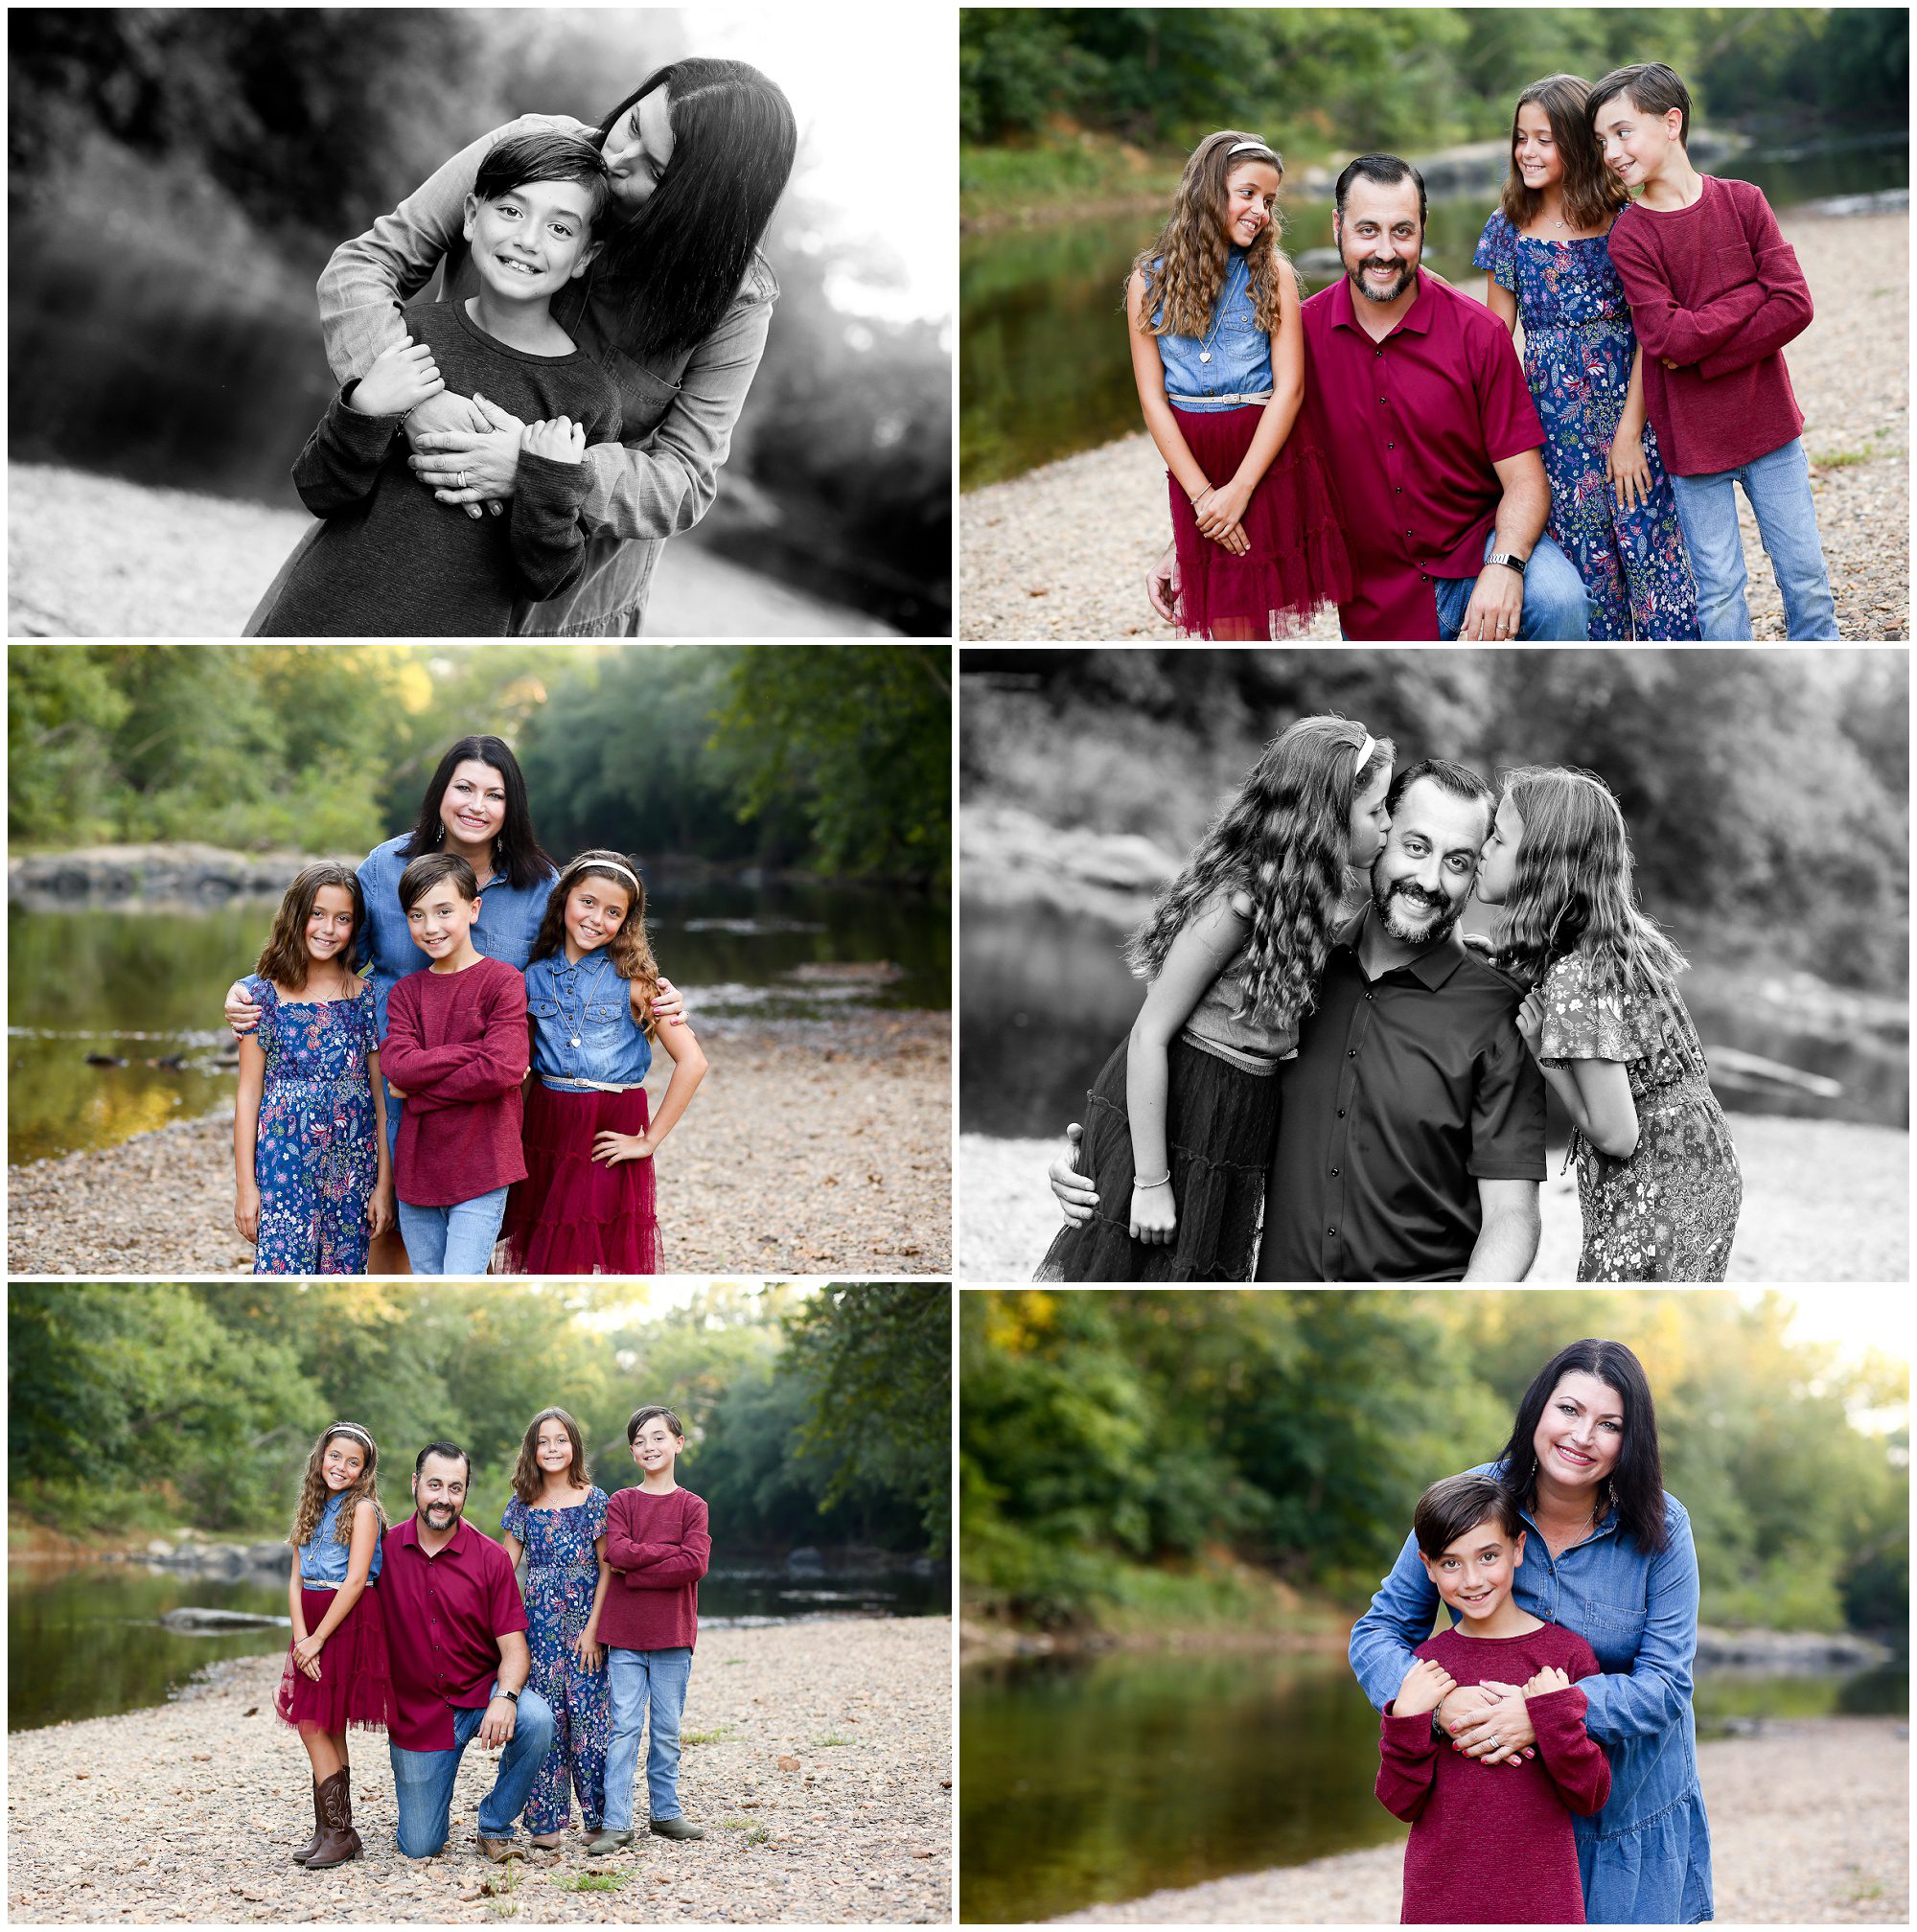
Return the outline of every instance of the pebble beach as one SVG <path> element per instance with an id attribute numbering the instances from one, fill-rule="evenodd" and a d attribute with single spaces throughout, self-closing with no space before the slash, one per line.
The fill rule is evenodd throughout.
<path id="1" fill-rule="evenodd" d="M 1779 225 L 1798 254 L 1816 305 L 1815 320 L 1785 352 L 1792 385 L 1804 416 L 1813 498 L 1843 640 L 1906 639 L 1910 636 L 1908 402 L 1908 217 L 1902 211 L 1836 216 L 1806 209 L 1784 211 Z M 1168 641 L 1173 634 L 1144 600 L 1143 579 L 1169 534 L 1163 462 L 1143 432 L 964 494 L 960 504 L 961 639 Z M 1785 638 L 1782 604 L 1749 508 L 1739 494 L 1755 640 Z M 1337 640 L 1336 612 L 1325 612 L 1303 634 L 1309 640 Z M 1465 292 L 1482 296 L 1482 279 L 1473 275 Z"/>
<path id="2" fill-rule="evenodd" d="M 878 1010 L 820 1021 L 768 1024 L 705 1021 L 699 1027 L 711 1068 L 692 1109 L 657 1158 L 663 1273 L 770 1276 L 945 1276 L 951 1269 L 951 1016 L 944 1012 Z M 136 1136 L 119 1145 L 9 1168 L 8 1263 L 12 1275 L 250 1275 L 254 1253 L 234 1230 L 231 1110 Z M 659 1066 L 648 1085 L 655 1108 L 670 1070 Z"/>
<path id="3" fill-rule="evenodd" d="M 466 1753 L 453 1797 L 450 1845 L 437 1858 L 409 1862 L 395 1848 L 392 1782 L 383 1737 L 352 1735 L 354 1816 L 366 1854 L 325 1873 L 305 1873 L 289 1855 L 312 1828 L 310 1786 L 303 1750 L 270 1709 L 283 1660 L 266 1657 L 217 1668 L 208 1684 L 168 1706 L 9 1736 L 7 1904 L 12 1922 L 948 1922 L 952 1897 L 951 1621 L 928 1618 L 823 1621 L 702 1633 L 685 1708 L 680 1790 L 686 1815 L 707 1830 L 703 1841 L 674 1843 L 640 1833 L 627 1852 L 588 1860 L 577 1823 L 558 1851 L 494 1867 L 475 1848 L 476 1811 L 497 1765 L 476 1743 Z"/>
<path id="4" fill-rule="evenodd" d="M 1760 1736 L 1704 1742 L 1698 1748 L 1698 1766 L 1711 1830 L 1717 1918 L 1727 1923 L 1908 1923 L 1908 1724 L 1903 1719 L 1848 1717 L 1765 1725 Z M 1401 1843 L 1393 1844 L 1083 1910 L 1054 1923 L 1391 1923 L 1399 1918 L 1403 1853 Z"/>

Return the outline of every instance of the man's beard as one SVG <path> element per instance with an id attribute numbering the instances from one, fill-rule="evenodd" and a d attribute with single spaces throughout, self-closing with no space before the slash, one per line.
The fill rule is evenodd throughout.
<path id="1" fill-rule="evenodd" d="M 1422 931 L 1412 931 L 1397 922 L 1394 901 L 1405 895 L 1406 881 L 1397 881 L 1388 887 L 1380 888 L 1374 873 L 1372 889 L 1372 904 L 1388 934 L 1399 943 L 1421 946 L 1436 944 L 1448 936 L 1462 918 L 1466 902 L 1464 897 L 1442 908 L 1433 923 Z M 1428 905 L 1432 902 L 1421 899 L 1411 903 Z"/>
<path id="2" fill-rule="evenodd" d="M 449 1504 L 419 1505 L 419 1515 L 428 1528 L 436 1530 L 443 1527 L 456 1527 L 460 1519 L 460 1508 Z M 443 1525 L 434 1522 L 435 1511 L 446 1512 L 448 1521 Z"/>
<path id="3" fill-rule="evenodd" d="M 1348 276 L 1352 285 L 1365 298 L 1381 305 L 1396 301 L 1411 285 L 1417 271 L 1417 263 L 1402 264 L 1399 277 L 1389 288 L 1381 292 L 1364 280 L 1365 269 L 1373 264 L 1365 261 L 1354 269 L 1348 268 Z"/>

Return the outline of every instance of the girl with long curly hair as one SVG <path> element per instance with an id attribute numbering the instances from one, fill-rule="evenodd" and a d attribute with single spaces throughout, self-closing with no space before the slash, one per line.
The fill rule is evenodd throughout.
<path id="1" fill-rule="evenodd" d="M 524 1116 L 523 1144 L 527 1174 L 509 1195 L 502 1233 L 512 1272 L 565 1275 L 657 1273 L 661 1266 L 653 1157 L 684 1112 L 705 1071 L 706 1059 L 688 1026 L 658 1027 L 651 1010 L 660 980 L 644 927 L 645 893 L 636 858 L 597 848 L 576 856 L 557 877 L 532 947 L 525 985 L 534 1078 Z M 643 1085 L 657 1043 L 675 1063 L 657 1118 L 651 1117 Z"/>
<path id="2" fill-rule="evenodd" d="M 1249 1280 L 1256 1261 L 1266 1177 L 1278 1125 L 1278 1063 L 1294 1048 L 1342 912 L 1363 900 L 1362 878 L 1383 844 L 1395 748 L 1354 722 L 1328 715 L 1301 718 L 1276 737 L 1133 936 L 1126 954 L 1135 973 L 1150 981 L 1138 1019 L 1089 1092 L 1083 1161 L 1099 1201 L 1088 1221 L 1060 1230 L 1034 1278 L 1068 1281 Z"/>
<path id="3" fill-rule="evenodd" d="M 322 1432 L 308 1458 L 289 1543 L 295 1549 L 289 1586 L 292 1644 L 274 1705 L 280 1719 L 297 1728 L 311 1763 L 315 1825 L 310 1840 L 291 1856 L 310 1871 L 329 1869 L 361 1854 L 361 1844 L 352 1823 L 347 1728 L 384 1730 L 391 1713 L 392 1691 L 382 1614 L 373 1592 L 381 1568 L 381 1539 L 385 1524 L 377 1487 L 378 1450 L 368 1430 L 342 1419 Z"/>
<path id="4" fill-rule="evenodd" d="M 1617 801 L 1600 778 L 1576 768 L 1526 767 L 1509 773 L 1477 880 L 1478 899 L 1504 908 L 1500 963 L 1531 986 L 1516 1020 L 1520 1035 L 1572 1117 L 1583 1235 L 1579 1279 L 1617 1281 L 1719 1281 L 1724 1277 L 1742 1199 L 1741 1168 L 1723 1110 L 1711 1092 L 1703 1048 L 1676 987 L 1685 958 L 1636 904 L 1627 826 Z"/>
<path id="5" fill-rule="evenodd" d="M 1338 501 L 1326 461 L 1301 416 L 1305 372 L 1298 282 L 1281 248 L 1277 201 L 1282 160 L 1263 140 L 1227 128 L 1205 137 L 1188 161 L 1169 218 L 1156 241 L 1136 259 L 1128 281 L 1126 308 L 1134 375 L 1147 428 L 1166 465 L 1178 567 L 1177 627 L 1182 634 L 1236 641 L 1296 633 L 1319 604 L 1349 598 L 1352 587 Z"/>

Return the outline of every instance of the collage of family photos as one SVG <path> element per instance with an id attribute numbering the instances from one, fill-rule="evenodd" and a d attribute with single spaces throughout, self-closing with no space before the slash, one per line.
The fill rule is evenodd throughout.
<path id="1" fill-rule="evenodd" d="M 1910 1917 L 1909 12 L 1884 8 L 773 7 L 26 8 L 10 21 L 6 1915 L 12 1924 L 1908 1924 Z"/>

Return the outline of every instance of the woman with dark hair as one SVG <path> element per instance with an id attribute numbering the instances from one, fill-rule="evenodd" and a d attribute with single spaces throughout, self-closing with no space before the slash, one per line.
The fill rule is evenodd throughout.
<path id="1" fill-rule="evenodd" d="M 459 739 L 444 753 L 425 792 L 415 828 L 376 847 L 356 871 L 367 910 L 361 950 L 369 955 L 378 1039 L 387 1037 L 387 1000 L 397 980 L 431 963 L 412 936 L 397 887 L 408 861 L 433 851 L 448 851 L 470 863 L 480 887 L 480 913 L 472 930 L 473 944 L 482 954 L 524 972 L 558 871 L 537 840 L 524 777 L 512 749 L 496 735 L 473 734 Z M 259 1007 L 242 980 L 230 987 L 223 1011 L 235 1033 L 244 1038 L 258 1024 Z M 375 1273 L 406 1273 L 399 1238 L 390 1235 L 376 1241 L 368 1268 Z M 669 1023 L 682 1017 L 682 1002 L 662 977 L 651 1006 L 656 1019 Z M 388 1147 L 396 1148 L 403 1102 L 385 1089 Z"/>
<path id="2" fill-rule="evenodd" d="M 587 535 L 585 569 L 562 595 L 514 607 L 515 633 L 638 634 L 660 544 L 693 526 L 710 507 L 739 413 L 764 350 L 778 285 L 758 247 L 793 168 L 797 124 L 781 89 L 750 64 L 691 58 L 656 69 L 595 127 L 565 116 L 526 115 L 481 137 L 446 163 L 390 214 L 335 251 L 317 287 L 327 360 L 344 389 L 405 334 L 401 307 L 442 269 L 444 298 L 464 302 L 480 287 L 464 230 L 466 204 L 484 156 L 502 138 L 547 129 L 580 135 L 599 149 L 612 178 L 605 247 L 551 304 L 552 318 L 614 381 L 620 400 L 620 440 L 586 449 L 590 477 L 580 517 Z M 514 495 L 525 425 L 484 398 L 441 393 L 408 413 L 404 426 L 419 484 L 477 518 Z M 306 536 L 248 622 L 249 636 L 265 619 L 317 526 Z"/>
<path id="3" fill-rule="evenodd" d="M 1663 1490 L 1653 1403 L 1642 1366 L 1623 1343 L 1589 1338 L 1571 1344 L 1543 1367 L 1519 1403 L 1511 1437 L 1497 1460 L 1469 1472 L 1495 1476 L 1514 1492 L 1527 1533 L 1512 1594 L 1522 1607 L 1586 1639 L 1603 1673 L 1579 1683 L 1588 1701 L 1584 1726 L 1610 1759 L 1613 1795 L 1595 1817 L 1573 1817 L 1587 1923 L 1696 1923 L 1713 1917 L 1709 1832 L 1698 1776 L 1692 1693 L 1700 1585 L 1689 1519 L 1682 1506 Z M 1430 1635 L 1440 1599 L 1420 1561 L 1411 1537 L 1350 1638 L 1351 1666 L 1374 1708 L 1384 1711 L 1414 1663 L 1413 1648 Z M 1515 1776 L 1536 1742 L 1521 1691 L 1515 1686 L 1481 1685 L 1453 1689 L 1433 1714 L 1457 1748 L 1489 1765 L 1513 1764 Z"/>

